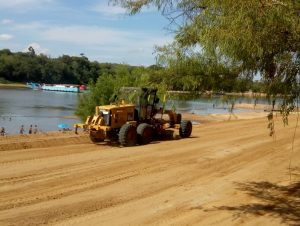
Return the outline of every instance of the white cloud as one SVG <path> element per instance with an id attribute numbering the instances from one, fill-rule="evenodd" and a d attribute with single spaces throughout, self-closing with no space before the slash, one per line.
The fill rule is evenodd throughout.
<path id="1" fill-rule="evenodd" d="M 109 3 L 111 0 L 70 1 L 72 0 L 0 0 L 0 10 L 3 17 L 0 17 L 0 45 L 6 48 L 10 45 L 16 51 L 28 51 L 28 47 L 32 46 L 35 50 L 37 54 L 42 53 L 50 54 L 55 57 L 64 54 L 76 54 L 83 52 L 88 56 L 104 56 L 114 62 L 128 61 L 130 63 L 139 64 L 142 62 L 151 61 L 154 45 L 158 45 L 165 44 L 169 38 L 160 33 L 158 28 L 152 25 L 148 28 L 142 24 L 148 24 L 141 20 L 141 24 L 138 17 L 134 19 L 121 20 L 121 25 L 116 21 L 106 21 L 109 19 L 124 19 L 127 15 L 126 9 Z M 142 11 L 151 12 L 151 8 L 147 8 Z M 137 29 L 133 29 L 133 23 L 137 23 Z M 155 18 L 148 14 L 146 18 Z M 131 23 L 129 27 L 127 23 Z"/>
<path id="2" fill-rule="evenodd" d="M 6 25 L 12 24 L 15 22 L 13 20 L 9 19 L 3 19 L 1 22 L 1 24 Z"/>
<path id="3" fill-rule="evenodd" d="M 111 4 L 108 2 L 101 2 L 95 5 L 90 8 L 91 10 L 99 13 L 108 18 L 113 19 L 117 17 L 117 16 L 128 15 L 129 15 L 129 11 L 126 9 L 118 5 Z M 155 8 L 151 7 L 145 7 L 140 10 L 144 13 L 149 13 L 156 12 Z"/>
<path id="4" fill-rule="evenodd" d="M 172 37 L 168 36 L 156 37 L 145 32 L 138 33 L 132 33 L 130 37 L 122 39 L 118 43 L 109 45 L 101 46 L 85 46 L 87 55 L 89 57 L 91 57 L 91 59 L 98 60 L 102 62 L 106 62 L 127 63 L 133 65 L 150 65 L 155 63 L 154 58 L 155 58 L 154 49 L 154 45 L 161 45 L 169 43 L 172 41 Z"/>
<path id="5" fill-rule="evenodd" d="M 139 46 L 140 44 L 153 45 L 160 45 L 164 44 L 168 41 L 172 41 L 171 37 L 158 36 L 157 34 L 153 33 L 134 30 L 129 30 L 125 31 L 118 29 L 114 29 L 105 27 L 93 26 L 77 26 L 60 26 L 50 27 L 41 32 L 41 38 L 47 40 L 64 42 L 83 45 L 100 45 L 104 46 L 108 44 L 118 44 L 123 46 L 124 42 L 130 42 L 134 46 Z"/>
<path id="6" fill-rule="evenodd" d="M 92 45 L 96 44 L 101 45 L 105 45 L 118 42 L 130 35 L 130 33 L 128 32 L 121 31 L 108 28 L 104 28 L 95 26 L 68 26 L 64 27 L 51 27 L 43 32 L 42 33 L 42 37 L 47 40 L 59 41 L 83 45 Z"/>
<path id="7" fill-rule="evenodd" d="M 126 14 L 126 9 L 123 8 L 119 6 L 115 6 L 111 4 L 102 2 L 92 7 L 91 8 L 92 11 L 95 11 L 100 13 L 106 16 L 115 16 L 122 15 Z"/>
<path id="8" fill-rule="evenodd" d="M 13 36 L 9 34 L 0 34 L 0 41 L 8 41 L 14 38 L 13 37 Z"/>
<path id="9" fill-rule="evenodd" d="M 135 65 L 147 65 L 152 64 L 154 56 L 153 57 L 154 45 L 162 45 L 172 40 L 170 36 L 161 35 L 155 32 L 147 31 L 147 28 L 136 30 L 132 29 L 128 30 L 103 26 L 81 25 L 52 25 L 48 23 L 44 23 L 37 21 L 32 21 L 28 23 L 20 23 L 14 22 L 10 28 L 10 32 L 18 32 L 14 36 L 6 34 L 0 35 L 0 41 L 13 39 L 22 46 L 14 48 L 28 53 L 28 47 L 32 46 L 37 54 L 44 54 L 56 57 L 63 54 L 75 55 L 83 51 L 91 59 L 109 62 L 116 62 L 120 63 L 124 62 Z M 7 44 L 12 42 L 2 42 L 3 45 L 7 46 Z M 45 44 L 49 49 L 44 48 Z M 21 37 L 22 41 L 18 42 Z"/>
<path id="10" fill-rule="evenodd" d="M 38 8 L 42 6 L 45 7 L 45 4 L 48 4 L 53 2 L 56 0 L 0 0 L 0 8 L 4 9 L 8 9 L 23 10 L 21 11 L 27 10 L 34 9 Z"/>
<path id="11" fill-rule="evenodd" d="M 42 54 L 47 54 L 49 50 L 41 47 L 40 44 L 36 43 L 32 43 L 28 44 L 26 48 L 23 49 L 23 52 L 28 52 L 28 48 L 31 47 L 32 47 L 37 55 Z"/>
<path id="12" fill-rule="evenodd" d="M 27 30 L 27 31 L 29 30 L 36 31 L 43 28 L 45 28 L 47 27 L 43 24 L 39 22 L 35 21 L 32 22 L 24 24 L 14 24 L 14 26 L 12 26 L 12 29 L 17 30 Z"/>
<path id="13" fill-rule="evenodd" d="M 148 65 L 153 63 L 154 56 L 153 54 L 155 45 L 162 45 L 172 41 L 172 37 L 160 35 L 152 32 L 140 30 L 124 30 L 95 26 L 57 26 L 44 29 L 37 38 L 52 45 L 61 46 L 60 49 L 55 51 L 55 55 L 68 54 L 76 54 L 83 51 L 88 57 L 94 60 L 98 60 L 108 62 L 116 62 L 120 63 L 124 62 L 135 65 Z M 70 52 L 70 48 L 73 48 L 72 52 Z M 52 51 L 56 48 L 53 46 Z"/>

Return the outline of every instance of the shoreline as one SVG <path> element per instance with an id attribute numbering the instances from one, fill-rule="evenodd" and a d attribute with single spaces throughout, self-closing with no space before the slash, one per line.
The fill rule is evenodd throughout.
<path id="1" fill-rule="evenodd" d="M 190 120 L 194 122 L 202 124 L 218 122 L 229 121 L 243 120 L 259 118 L 267 117 L 268 113 L 263 111 L 257 112 L 253 111 L 251 112 L 247 112 L 231 113 L 233 114 L 227 113 L 223 113 L 219 114 L 215 113 L 209 114 L 200 114 L 186 113 L 182 114 L 182 118 L 186 120 Z"/>
<path id="2" fill-rule="evenodd" d="M 231 113 L 225 113 L 217 114 L 219 113 L 205 114 L 183 113 L 182 114 L 182 119 L 189 120 L 193 122 L 193 126 L 197 127 L 198 125 L 212 123 L 228 121 L 232 121 L 243 120 L 267 117 L 268 113 L 269 112 L 258 112 L 252 111 L 254 112 L 242 112 L 230 114 Z M 46 135 L 47 136 L 53 134 L 57 134 L 55 135 L 60 136 L 60 134 L 70 134 L 74 133 L 74 129 L 72 125 L 69 131 L 52 130 L 50 131 L 40 131 L 36 134 L 26 134 L 28 133 L 22 134 L 17 133 L 13 134 L 7 134 L 3 137 L 4 136 L 0 136 L 0 141 L 5 138 L 16 137 L 25 137 L 29 139 L 31 138 L 38 137 L 42 135 Z M 79 119 L 75 116 L 62 116 L 62 118 L 73 119 Z"/>
<path id="3" fill-rule="evenodd" d="M 202 92 L 184 91 L 179 91 L 169 90 L 171 91 L 167 91 L 167 93 L 172 94 L 192 95 L 197 94 L 195 95 L 206 96 L 215 96 L 213 95 L 222 96 L 229 96 L 246 97 L 254 98 L 259 97 L 265 97 L 268 95 L 265 93 L 248 91 L 246 92 L 216 92 L 208 91 Z"/>
<path id="4" fill-rule="evenodd" d="M 0 83 L 0 88 L 18 88 L 23 89 L 27 89 L 29 88 L 25 85 L 27 84 L 19 83 Z"/>
<path id="5" fill-rule="evenodd" d="M 229 92 L 220 93 L 216 93 L 209 91 L 205 91 L 207 92 L 200 93 L 202 92 L 196 93 L 205 96 L 217 95 L 224 96 L 222 95 L 229 96 L 233 96 L 248 97 L 252 98 L 259 97 L 264 97 L 268 96 L 264 93 L 257 93 L 249 91 L 248 92 L 240 93 L 235 92 L 227 93 Z M 0 88 L 24 88 L 29 89 L 25 83 L 12 83 L 14 82 L 2 83 L 0 81 Z M 174 91 L 170 90 L 172 91 L 168 91 L 168 93 L 173 94 L 193 94 L 193 92 L 191 91 Z"/>

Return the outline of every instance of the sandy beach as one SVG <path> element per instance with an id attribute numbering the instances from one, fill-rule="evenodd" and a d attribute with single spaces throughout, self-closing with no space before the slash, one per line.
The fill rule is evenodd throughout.
<path id="1" fill-rule="evenodd" d="M 198 115 L 186 113 L 183 117 L 202 124 L 194 125 L 191 137 L 186 139 L 155 141 L 148 145 L 125 148 L 105 143 L 92 144 L 84 133 L 77 135 L 71 132 L 57 132 L 33 135 L 20 135 L 0 137 L 0 225 L 165 225 L 299 225 L 300 219 L 300 167 L 300 128 L 296 129 L 297 114 L 292 114 L 289 119 L 289 126 L 284 126 L 280 115 L 275 116 L 275 135 L 270 138 L 266 111 L 253 113 Z"/>

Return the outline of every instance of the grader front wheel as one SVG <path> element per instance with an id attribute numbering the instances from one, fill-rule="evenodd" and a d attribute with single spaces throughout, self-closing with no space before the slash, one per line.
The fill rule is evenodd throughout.
<path id="1" fill-rule="evenodd" d="M 123 146 L 135 146 L 137 142 L 137 134 L 136 127 L 130 124 L 124 124 L 121 128 L 119 132 L 119 143 Z"/>

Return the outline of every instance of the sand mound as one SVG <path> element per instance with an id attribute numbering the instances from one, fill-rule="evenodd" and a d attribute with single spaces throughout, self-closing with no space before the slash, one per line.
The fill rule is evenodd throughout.
<path id="1" fill-rule="evenodd" d="M 50 132 L 48 133 L 27 135 L 14 135 L 10 136 L 0 137 L 0 151 L 16 150 L 21 149 L 39 148 L 48 147 L 60 146 L 70 144 L 88 143 L 90 142 L 88 136 L 84 134 L 77 135 L 72 132 Z"/>

